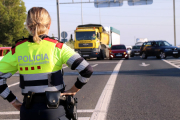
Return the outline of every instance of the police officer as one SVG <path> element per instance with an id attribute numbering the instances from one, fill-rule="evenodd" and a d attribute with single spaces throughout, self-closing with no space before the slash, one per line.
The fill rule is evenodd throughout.
<path id="1" fill-rule="evenodd" d="M 20 110 L 20 120 L 68 120 L 70 119 L 66 113 L 66 107 L 65 102 L 61 101 L 56 107 L 52 108 L 47 106 L 47 96 L 46 91 L 53 92 L 61 91 L 60 96 L 64 96 L 75 95 L 88 81 L 92 73 L 92 69 L 89 63 L 73 50 L 64 44 L 47 36 L 50 28 L 51 23 L 51 19 L 49 13 L 44 8 L 40 7 L 34 7 L 29 10 L 27 15 L 26 24 L 32 36 L 17 41 L 16 44 L 7 55 L 6 54 L 0 62 L 0 96 L 7 100 L 18 110 Z M 9 89 L 6 83 L 6 79 L 12 76 L 12 75 L 18 71 L 19 71 L 20 75 L 20 87 L 24 96 L 23 104 L 21 103 L 15 95 Z M 77 70 L 79 73 L 77 80 L 70 90 L 65 91 L 65 86 L 63 80 L 63 75 L 62 70 L 63 64 L 67 64 L 72 70 Z M 53 102 L 57 102 L 54 99 Z"/>

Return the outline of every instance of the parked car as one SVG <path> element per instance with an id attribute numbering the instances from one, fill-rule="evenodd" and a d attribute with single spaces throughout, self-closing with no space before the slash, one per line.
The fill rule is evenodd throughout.
<path id="1" fill-rule="evenodd" d="M 129 59 L 129 57 L 127 53 L 125 45 L 121 44 L 119 45 L 112 45 L 112 47 L 108 50 L 110 51 L 109 54 L 109 59 L 112 60 L 114 58 L 122 58 Z"/>
<path id="2" fill-rule="evenodd" d="M 141 45 L 135 45 L 134 47 L 133 45 L 130 56 L 132 57 L 136 56 L 140 56 L 140 51 Z"/>
<path id="3" fill-rule="evenodd" d="M 178 47 L 174 46 L 173 46 L 166 41 L 162 40 L 157 40 L 159 41 L 152 41 L 144 42 L 141 47 L 140 51 L 140 55 L 141 54 L 143 59 L 145 59 L 149 56 L 156 56 L 156 58 L 160 58 L 163 59 L 167 57 L 168 56 L 172 56 L 176 58 L 180 57 L 179 56 L 179 54 Z"/>

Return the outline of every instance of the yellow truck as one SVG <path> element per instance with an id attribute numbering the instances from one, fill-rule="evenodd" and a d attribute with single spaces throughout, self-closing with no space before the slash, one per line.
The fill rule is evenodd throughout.
<path id="1" fill-rule="evenodd" d="M 105 29 L 102 25 L 98 24 L 88 24 L 84 25 L 78 25 L 75 31 L 75 40 L 74 45 L 75 51 L 79 53 L 82 57 L 86 59 L 87 58 L 92 58 L 103 59 L 107 57 L 109 57 L 109 49 L 111 46 L 112 45 L 120 44 L 120 31 L 112 27 L 105 27 Z"/>

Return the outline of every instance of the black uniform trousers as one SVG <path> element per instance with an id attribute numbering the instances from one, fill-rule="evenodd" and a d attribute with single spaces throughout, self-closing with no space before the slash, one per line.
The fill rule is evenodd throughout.
<path id="1" fill-rule="evenodd" d="M 45 103 L 33 103 L 30 109 L 26 109 L 25 107 L 25 103 L 23 101 L 23 103 L 20 110 L 20 120 L 70 120 L 66 117 L 65 110 L 64 106 L 60 105 L 57 109 L 51 109 L 47 108 L 47 104 Z"/>

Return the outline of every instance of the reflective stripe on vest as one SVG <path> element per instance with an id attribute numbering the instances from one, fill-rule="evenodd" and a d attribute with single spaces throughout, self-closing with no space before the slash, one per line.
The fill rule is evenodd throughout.
<path id="1" fill-rule="evenodd" d="M 34 86 L 24 87 L 26 88 L 21 90 L 23 94 L 25 94 L 29 92 L 30 91 L 37 93 L 44 93 L 46 91 L 58 91 L 63 89 L 64 87 L 64 85 L 61 85 L 50 87 L 47 85 L 43 86 Z"/>

